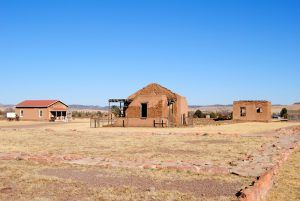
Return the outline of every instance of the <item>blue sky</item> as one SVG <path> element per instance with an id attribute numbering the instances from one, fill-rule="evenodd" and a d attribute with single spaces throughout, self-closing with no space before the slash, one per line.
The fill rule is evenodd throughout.
<path id="1" fill-rule="evenodd" d="M 26 99 L 60 99 L 68 104 L 87 104 L 106 105 L 107 98 L 125 98 L 140 88 L 152 82 L 157 82 L 187 97 L 189 104 L 231 104 L 233 100 L 246 99 L 266 99 L 274 103 L 287 104 L 300 101 L 300 1 L 284 0 L 280 1 L 254 0 L 196 0 L 138 0 L 134 1 L 112 0 L 54 0 L 32 1 L 0 0 L 0 84 L 1 88 L 0 103 L 16 103 Z"/>

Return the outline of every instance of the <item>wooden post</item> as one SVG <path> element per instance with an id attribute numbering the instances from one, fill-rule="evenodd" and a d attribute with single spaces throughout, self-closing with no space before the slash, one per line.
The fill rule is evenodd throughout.
<path id="1" fill-rule="evenodd" d="M 155 120 L 153 120 L 153 127 L 156 127 L 155 122 Z"/>
<path id="2" fill-rule="evenodd" d="M 108 101 L 109 105 L 108 112 L 108 126 L 110 123 L 110 101 Z"/>
<path id="3" fill-rule="evenodd" d="M 163 119 L 162 122 L 162 127 L 164 127 L 163 124 Z"/>
<path id="4" fill-rule="evenodd" d="M 121 112 L 120 117 L 122 117 L 122 102 L 120 100 L 120 114 Z"/>
<path id="5" fill-rule="evenodd" d="M 171 106 L 169 100 L 168 102 L 168 127 L 170 127 L 170 108 Z"/>

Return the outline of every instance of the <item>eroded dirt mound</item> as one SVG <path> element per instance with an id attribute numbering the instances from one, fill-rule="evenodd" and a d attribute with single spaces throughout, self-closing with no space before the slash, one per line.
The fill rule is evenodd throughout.
<path id="1" fill-rule="evenodd" d="M 95 187 L 112 187 L 116 188 L 123 187 L 127 186 L 137 188 L 138 190 L 147 191 L 160 190 L 177 191 L 183 193 L 192 194 L 197 197 L 206 197 L 227 196 L 231 196 L 235 194 L 242 184 L 238 183 L 230 183 L 222 181 L 206 179 L 204 180 L 163 180 L 159 181 L 144 177 L 132 176 L 126 176 L 122 177 L 108 174 L 106 172 L 94 171 L 82 171 L 75 169 L 47 169 L 40 171 L 40 174 L 48 176 L 53 176 L 64 179 L 70 179 L 72 180 L 86 183 L 88 185 Z"/>

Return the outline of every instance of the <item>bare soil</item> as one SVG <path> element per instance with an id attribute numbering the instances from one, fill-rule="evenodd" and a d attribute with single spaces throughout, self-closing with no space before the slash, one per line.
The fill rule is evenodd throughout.
<path id="1" fill-rule="evenodd" d="M 97 187 L 103 187 L 107 188 L 112 187 L 116 188 L 129 186 L 134 187 L 139 190 L 145 191 L 158 190 L 178 191 L 182 193 L 188 193 L 192 194 L 197 197 L 231 196 L 236 193 L 239 188 L 241 184 L 236 182 L 236 183 L 223 182 L 215 180 L 208 179 L 198 180 L 166 180 L 156 181 L 152 179 L 148 178 L 135 176 L 127 177 L 120 177 L 112 175 L 107 175 L 106 172 L 96 171 L 81 171 L 74 169 L 45 169 L 40 172 L 40 174 L 49 176 L 53 176 L 64 179 L 69 179 L 86 183 L 86 184 Z"/>
<path id="2" fill-rule="evenodd" d="M 194 144 L 201 144 L 205 143 L 216 144 L 225 144 L 233 142 L 229 140 L 191 140 L 189 141 L 185 141 L 185 143 Z"/>

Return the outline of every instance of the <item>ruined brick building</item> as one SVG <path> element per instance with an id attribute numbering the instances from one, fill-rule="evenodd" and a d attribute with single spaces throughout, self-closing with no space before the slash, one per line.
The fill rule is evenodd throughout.
<path id="1" fill-rule="evenodd" d="M 175 93 L 164 87 L 158 84 L 153 83 L 147 86 L 133 94 L 126 99 L 109 99 L 109 108 L 112 103 L 120 103 L 121 114 L 119 116 L 112 124 L 115 126 L 132 127 L 176 127 L 180 126 L 187 125 L 188 109 L 188 105 L 185 97 Z M 109 114 L 110 118 L 113 116 Z"/>
<path id="2" fill-rule="evenodd" d="M 235 101 L 233 105 L 233 120 L 242 121 L 251 121 L 266 122 L 270 122 L 271 120 L 271 102 L 267 101 L 253 101 L 248 100 L 244 101 Z"/>

